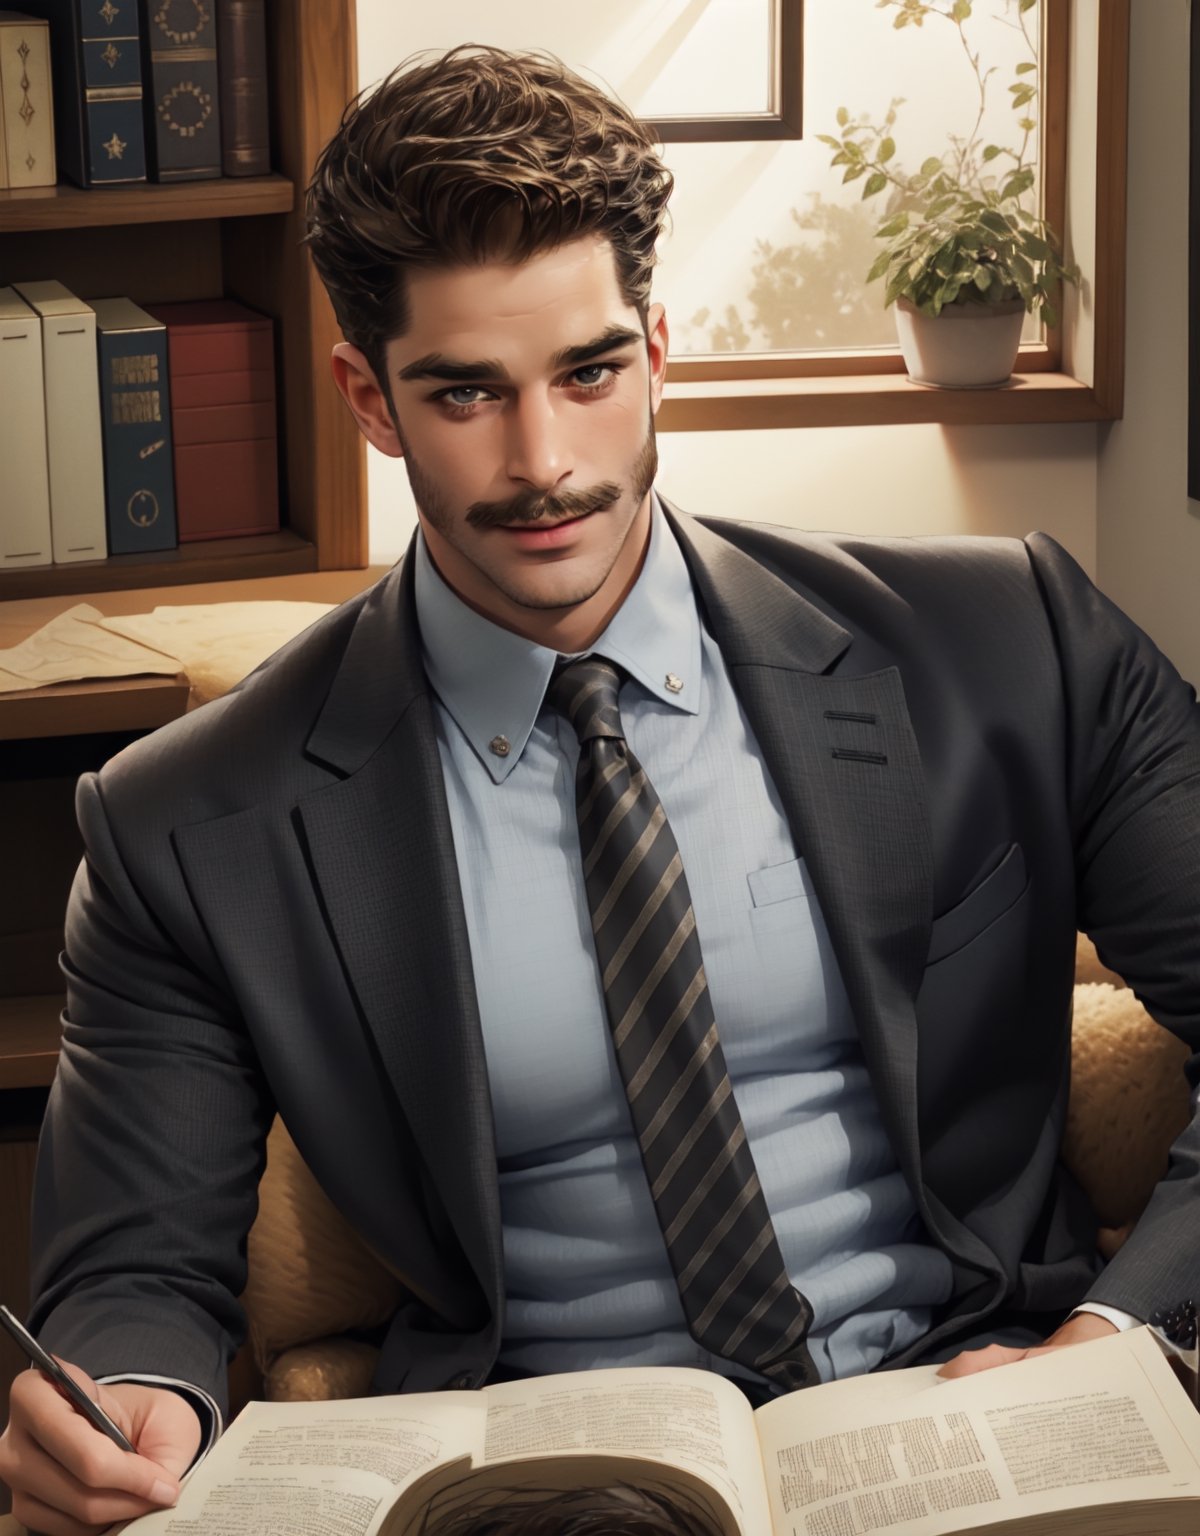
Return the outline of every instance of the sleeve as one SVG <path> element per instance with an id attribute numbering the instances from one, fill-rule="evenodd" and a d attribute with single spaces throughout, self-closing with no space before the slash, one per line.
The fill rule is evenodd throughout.
<path id="1" fill-rule="evenodd" d="M 1124 978 L 1154 1018 L 1185 1041 L 1193 1052 L 1186 1070 L 1193 1089 L 1200 1080 L 1200 717 L 1195 692 L 1139 628 L 1097 590 L 1065 552 L 1045 535 L 1033 534 L 1026 543 L 1055 636 L 1062 672 L 1066 712 L 1067 781 L 1074 839 L 1078 925 L 1093 939 L 1102 962 Z M 1193 1294 L 1200 1269 L 1200 1117 L 1196 1113 L 1171 1150 L 1168 1166 L 1134 1232 L 1094 1282 L 1086 1299 L 1144 1318 Z"/>
<path id="2" fill-rule="evenodd" d="M 105 771 L 80 779 L 76 807 L 86 850 L 69 898 L 62 966 L 67 993 L 60 1058 L 40 1141 L 33 1203 L 31 1324 L 45 1346 L 96 1376 L 169 1377 L 191 1384 L 224 1410 L 227 1366 L 245 1331 L 238 1298 L 245 1285 L 245 1240 L 254 1215 L 272 1108 L 250 1040 L 190 901 L 167 833 L 155 833 L 147 800 L 124 817 L 141 876 L 134 878 L 105 804 Z M 120 799 L 137 806 L 139 773 L 119 773 Z"/>

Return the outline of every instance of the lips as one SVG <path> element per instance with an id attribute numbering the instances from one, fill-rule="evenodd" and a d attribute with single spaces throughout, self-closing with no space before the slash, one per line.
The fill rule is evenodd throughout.
<path id="1" fill-rule="evenodd" d="M 562 519 L 552 523 L 542 521 L 515 525 L 498 525 L 500 530 L 508 534 L 511 540 L 527 550 L 549 549 L 569 544 L 574 536 L 574 531 L 593 514 L 586 513 L 567 519 Z"/>

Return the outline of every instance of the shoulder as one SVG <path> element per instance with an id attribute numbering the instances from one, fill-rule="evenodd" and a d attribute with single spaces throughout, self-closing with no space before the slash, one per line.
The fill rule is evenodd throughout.
<path id="1" fill-rule="evenodd" d="M 1046 585 L 1061 593 L 1067 606 L 1093 589 L 1086 575 L 1066 551 L 1046 534 L 1034 533 L 1023 539 L 978 535 L 888 537 L 801 531 L 767 524 L 704 517 L 696 520 L 853 629 L 893 628 L 906 618 L 907 624 L 973 631 L 994 626 L 998 614 L 1049 637 Z"/>

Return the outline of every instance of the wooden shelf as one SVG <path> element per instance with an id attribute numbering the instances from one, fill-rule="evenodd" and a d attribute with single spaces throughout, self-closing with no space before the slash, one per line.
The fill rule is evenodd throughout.
<path id="1" fill-rule="evenodd" d="M 0 233 L 227 218 L 291 212 L 296 198 L 293 182 L 282 174 L 263 177 L 219 178 L 176 184 L 139 183 L 127 186 L 84 189 L 65 182 L 45 187 L 0 190 Z"/>
<path id="2" fill-rule="evenodd" d="M 656 424 L 658 431 L 681 431 L 933 423 L 955 425 L 1088 422 L 1112 418 L 1112 409 L 1091 387 L 1066 373 L 1043 371 L 1014 375 L 1005 385 L 988 389 L 941 389 L 917 385 L 900 373 L 668 382 Z"/>
<path id="3" fill-rule="evenodd" d="M 65 1000 L 61 994 L 23 997 L 0 997 L 0 1090 L 48 1086 L 52 1082 L 57 1064 L 60 1039 L 60 1014 Z"/>
<path id="4" fill-rule="evenodd" d="M 113 556 L 103 560 L 16 568 L 0 572 L 0 601 L 47 596 L 68 596 L 104 590 L 122 590 L 224 580 L 236 577 L 255 578 L 306 573 L 317 569 L 317 551 L 311 542 L 286 529 L 276 533 L 181 544 L 177 549 L 151 554 Z"/>

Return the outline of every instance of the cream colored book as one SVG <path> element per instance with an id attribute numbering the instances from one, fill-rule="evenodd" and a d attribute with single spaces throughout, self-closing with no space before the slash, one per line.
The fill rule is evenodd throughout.
<path id="1" fill-rule="evenodd" d="M 18 11 L 0 9 L 0 188 L 22 188 L 55 185 L 56 171 L 50 55 L 48 22 L 23 15 Z"/>
<path id="2" fill-rule="evenodd" d="M 476 1392 L 423 1394 L 325 1403 L 250 1404 L 186 1482 L 178 1506 L 126 1526 L 135 1536 L 243 1536 L 305 1532 L 307 1536 L 436 1536 L 445 1514 L 471 1500 L 501 1504 L 522 1490 L 583 1489 L 617 1483 L 670 1490 L 716 1536 L 1118 1536 L 1193 1536 L 1200 1527 L 1200 1418 L 1148 1329 L 1141 1328 L 958 1380 L 942 1382 L 933 1366 L 851 1379 L 792 1394 L 753 1411 L 737 1388 L 715 1374 L 687 1369 L 600 1370 L 497 1385 Z"/>
<path id="3" fill-rule="evenodd" d="M 48 468 L 46 446 L 41 320 L 11 287 L 0 287 L 0 456 L 0 570 L 52 562 Z"/>
<path id="4" fill-rule="evenodd" d="M 44 369 L 46 438 L 49 473 L 52 550 L 54 563 L 104 559 L 107 555 L 99 377 L 94 310 L 57 281 L 16 283 L 16 291 L 41 318 Z"/>

